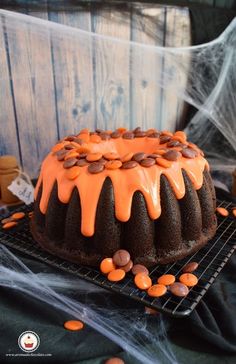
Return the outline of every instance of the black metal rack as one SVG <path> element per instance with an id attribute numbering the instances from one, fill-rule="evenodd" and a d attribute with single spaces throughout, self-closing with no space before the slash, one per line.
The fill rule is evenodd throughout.
<path id="1" fill-rule="evenodd" d="M 93 283 L 140 302 L 147 306 L 162 312 L 178 317 L 182 317 L 190 314 L 202 298 L 210 286 L 214 281 L 236 248 L 236 229 L 235 218 L 230 216 L 226 217 L 218 216 L 218 227 L 215 237 L 203 248 L 194 254 L 172 264 L 166 265 L 157 265 L 150 273 L 153 283 L 160 275 L 168 273 L 175 275 L 177 280 L 181 273 L 183 266 L 189 262 L 196 261 L 200 264 L 194 273 L 198 276 L 199 281 L 197 285 L 190 289 L 189 294 L 183 298 L 179 298 L 168 292 L 166 295 L 160 298 L 152 298 L 148 296 L 146 292 L 140 290 L 133 284 L 133 274 L 127 274 L 124 280 L 120 282 L 111 282 L 96 269 L 71 263 L 56 257 L 42 250 L 33 239 L 29 230 L 29 219 L 25 219 L 21 221 L 18 227 L 11 230 L 4 230 L 0 228 L 0 242 L 11 248 L 15 249 L 49 264 L 55 267 L 78 276 Z M 219 200 L 217 205 L 229 209 L 231 208 L 231 203 Z M 13 210 L 29 212 L 31 207 L 23 207 Z"/>

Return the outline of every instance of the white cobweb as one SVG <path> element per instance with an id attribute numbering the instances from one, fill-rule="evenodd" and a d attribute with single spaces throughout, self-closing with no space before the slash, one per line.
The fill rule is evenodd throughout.
<path id="1" fill-rule="evenodd" d="M 18 258 L 5 247 L 0 244 L 0 286 L 5 287 L 19 291 L 31 296 L 67 314 L 72 319 L 79 319 L 117 344 L 131 356 L 130 360 L 135 359 L 137 363 L 148 364 L 175 364 L 177 361 L 167 338 L 165 322 L 163 317 L 159 314 L 156 316 L 150 316 L 144 313 L 144 308 L 125 303 L 123 307 L 119 304 L 115 295 L 104 289 L 82 280 L 77 277 L 63 273 L 34 273 Z"/>

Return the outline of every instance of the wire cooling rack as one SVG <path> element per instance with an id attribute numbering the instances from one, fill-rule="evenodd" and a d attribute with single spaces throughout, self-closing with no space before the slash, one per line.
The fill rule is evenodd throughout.
<path id="1" fill-rule="evenodd" d="M 166 265 L 158 265 L 149 273 L 154 283 L 160 275 L 169 273 L 175 275 L 177 280 L 181 273 L 183 268 L 188 262 L 195 261 L 200 264 L 195 272 L 199 280 L 198 284 L 192 288 L 187 296 L 183 298 L 179 298 L 173 295 L 169 292 L 160 298 L 152 298 L 148 296 L 146 292 L 140 290 L 133 284 L 133 276 L 131 273 L 127 274 L 124 280 L 120 282 L 111 282 L 96 269 L 79 265 L 65 261 L 50 254 L 42 250 L 33 239 L 29 230 L 29 219 L 23 219 L 17 228 L 5 231 L 0 228 L 0 242 L 9 247 L 29 255 L 60 269 L 78 276 L 105 288 L 140 302 L 149 307 L 176 317 L 182 317 L 190 314 L 202 298 L 210 286 L 214 281 L 236 248 L 236 219 L 230 216 L 226 217 L 218 216 L 218 227 L 215 237 L 203 248 L 194 254 L 172 264 Z M 231 203 L 219 200 L 217 205 L 229 209 L 233 206 Z M 26 206 L 13 210 L 29 212 L 32 208 Z"/>

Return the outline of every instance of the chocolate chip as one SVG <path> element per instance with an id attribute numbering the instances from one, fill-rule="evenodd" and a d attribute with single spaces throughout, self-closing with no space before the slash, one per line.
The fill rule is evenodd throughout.
<path id="1" fill-rule="evenodd" d="M 79 154 L 79 158 L 78 156 L 79 159 L 83 159 L 87 157 L 87 153 L 83 153 Z"/>
<path id="2" fill-rule="evenodd" d="M 181 297 L 185 297 L 189 292 L 189 291 L 188 287 L 184 284 L 177 282 L 174 283 L 169 286 L 169 288 L 170 292 L 176 296 Z"/>
<path id="3" fill-rule="evenodd" d="M 164 135 L 160 137 L 160 144 L 163 144 L 168 142 L 169 140 L 170 142 L 171 137 L 166 135 Z"/>
<path id="4" fill-rule="evenodd" d="M 112 137 L 108 134 L 109 133 L 104 132 L 100 133 L 100 136 L 102 140 L 108 140 Z"/>
<path id="5" fill-rule="evenodd" d="M 144 273 L 148 275 L 149 273 L 148 269 L 143 265 L 139 264 L 135 264 L 132 269 L 132 273 L 135 275 L 139 273 Z"/>
<path id="6" fill-rule="evenodd" d="M 143 152 L 137 152 L 139 153 L 135 153 L 132 159 L 133 160 L 137 162 L 142 162 L 140 161 L 146 158 L 146 154 Z"/>
<path id="7" fill-rule="evenodd" d="M 63 149 L 61 150 L 56 153 L 57 157 L 58 162 L 59 161 L 63 161 L 66 154 L 67 154 L 67 150 Z"/>
<path id="8" fill-rule="evenodd" d="M 95 129 L 96 133 L 98 133 L 99 134 L 105 132 L 101 129 L 96 129 L 96 131 Z"/>
<path id="9" fill-rule="evenodd" d="M 127 273 L 128 272 L 132 269 L 133 265 L 133 263 L 131 259 L 125 266 L 122 266 L 122 270 L 123 270 Z"/>
<path id="10" fill-rule="evenodd" d="M 104 165 L 102 163 L 98 162 L 95 162 L 91 163 L 88 167 L 88 171 L 92 174 L 94 174 L 102 172 L 104 169 Z"/>
<path id="11" fill-rule="evenodd" d="M 199 264 L 196 262 L 190 262 L 184 266 L 182 270 L 185 273 L 191 273 L 197 269 Z"/>
<path id="12" fill-rule="evenodd" d="M 143 159 L 140 163 L 143 167 L 149 167 L 153 166 L 156 162 L 155 159 L 151 158 L 147 158 Z"/>
<path id="13" fill-rule="evenodd" d="M 84 140 L 83 140 L 79 138 L 74 138 L 73 142 L 78 143 L 76 144 L 83 145 L 85 143 Z"/>
<path id="14" fill-rule="evenodd" d="M 134 137 L 134 133 L 132 132 L 127 132 L 123 133 L 122 137 L 125 139 L 133 139 Z"/>
<path id="15" fill-rule="evenodd" d="M 180 145 L 180 142 L 177 140 L 172 140 L 167 143 L 167 147 L 175 147 Z"/>
<path id="16" fill-rule="evenodd" d="M 113 256 L 113 261 L 117 266 L 122 267 L 126 265 L 130 260 L 130 256 L 129 252 L 123 249 L 119 249 Z"/>
<path id="17" fill-rule="evenodd" d="M 75 135 L 71 135 L 65 138 L 67 139 L 64 140 L 69 141 L 73 141 L 75 137 Z"/>
<path id="18" fill-rule="evenodd" d="M 146 136 L 146 132 L 142 131 L 137 131 L 139 132 L 135 132 L 135 137 L 140 138 L 141 137 L 145 137 Z"/>
<path id="19" fill-rule="evenodd" d="M 67 150 L 70 150 L 75 149 L 75 145 L 74 147 L 72 144 L 68 144 L 63 147 Z"/>
<path id="20" fill-rule="evenodd" d="M 186 158 L 190 158 L 191 159 L 196 157 L 197 156 L 197 152 L 193 149 L 189 148 L 185 148 L 181 151 L 182 155 Z"/>
<path id="21" fill-rule="evenodd" d="M 123 169 L 130 169 L 134 168 L 138 166 L 138 163 L 135 161 L 131 160 L 131 161 L 124 162 L 122 166 Z"/>
<path id="22" fill-rule="evenodd" d="M 113 138 L 117 138 L 121 137 L 121 133 L 119 131 L 115 131 L 111 133 L 111 137 Z"/>
<path id="23" fill-rule="evenodd" d="M 161 155 L 156 153 L 154 153 L 149 155 L 146 157 L 155 159 L 157 158 L 162 156 Z"/>
<path id="24" fill-rule="evenodd" d="M 159 138 L 160 137 L 160 133 L 157 132 L 153 132 L 153 133 L 146 135 L 150 138 Z"/>
<path id="25" fill-rule="evenodd" d="M 133 133 L 136 133 L 141 131 L 141 127 L 136 127 L 133 131 Z"/>
<path id="26" fill-rule="evenodd" d="M 107 162 L 107 160 L 102 157 L 101 160 L 100 158 L 98 162 L 103 164 L 104 166 Z"/>
<path id="27" fill-rule="evenodd" d="M 168 160 L 172 161 L 176 161 L 181 157 L 181 153 L 177 152 L 179 151 L 174 150 L 170 150 L 168 151 L 162 155 L 162 157 Z"/>
<path id="28" fill-rule="evenodd" d="M 67 169 L 68 168 L 70 168 L 75 165 L 78 161 L 76 158 L 71 158 L 67 159 L 63 164 L 63 167 Z"/>
<path id="29" fill-rule="evenodd" d="M 86 159 L 80 159 L 76 162 L 76 166 L 82 167 L 88 165 L 89 164 Z"/>

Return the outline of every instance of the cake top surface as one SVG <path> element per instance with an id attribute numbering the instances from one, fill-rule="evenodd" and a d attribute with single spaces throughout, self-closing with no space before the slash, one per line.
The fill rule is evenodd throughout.
<path id="1" fill-rule="evenodd" d="M 205 168 L 209 168 L 201 150 L 195 145 L 187 141 L 186 134 L 182 130 L 174 133 L 166 131 L 158 132 L 155 128 L 143 132 L 139 127 L 129 132 L 124 128 L 118 128 L 115 132 L 98 130 L 91 132 L 87 129 L 81 130 L 79 134 L 66 137 L 55 145 L 43 162 L 35 193 L 35 199 L 40 185 L 43 185 L 40 207 L 41 212 L 45 214 L 52 189 L 56 181 L 58 186 L 58 198 L 63 203 L 68 203 L 73 190 L 76 186 L 79 193 L 82 212 L 81 231 L 84 236 L 92 236 L 94 232 L 97 205 L 103 184 L 107 177 L 111 179 L 114 191 L 115 215 L 118 220 L 125 222 L 130 218 L 133 194 L 137 191 L 142 192 L 146 202 L 148 213 L 151 219 L 156 219 L 161 215 L 160 192 L 160 178 L 162 174 L 166 176 L 177 198 L 181 199 L 185 193 L 185 187 L 182 170 L 186 171 L 195 189 L 201 188 L 203 181 L 203 172 Z"/>

